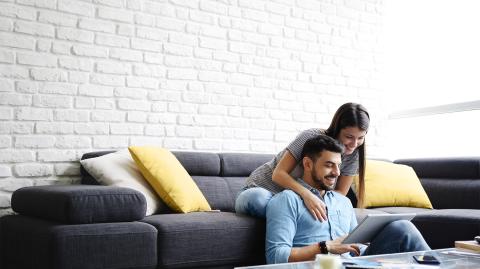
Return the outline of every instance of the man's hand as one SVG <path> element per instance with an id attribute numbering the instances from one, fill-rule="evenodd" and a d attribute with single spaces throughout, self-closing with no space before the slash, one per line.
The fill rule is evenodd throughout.
<path id="1" fill-rule="evenodd" d="M 360 255 L 360 249 L 358 245 L 356 244 L 342 244 L 341 242 L 345 239 L 346 235 L 345 235 L 334 240 L 326 242 L 328 252 L 335 254 L 342 254 L 347 252 L 351 252 L 355 253 L 355 257 Z"/>
<path id="2" fill-rule="evenodd" d="M 327 220 L 326 207 L 323 201 L 322 201 L 315 195 L 311 192 L 307 190 L 302 197 L 304 203 L 306 207 L 307 207 L 309 211 L 316 220 L 325 221 Z"/>

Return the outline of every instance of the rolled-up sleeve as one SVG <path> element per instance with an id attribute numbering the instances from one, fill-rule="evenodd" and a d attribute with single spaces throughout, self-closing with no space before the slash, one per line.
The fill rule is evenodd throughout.
<path id="1" fill-rule="evenodd" d="M 266 218 L 267 222 L 266 229 L 266 259 L 268 264 L 277 263 L 287 263 L 290 255 L 293 244 L 293 240 L 296 232 L 296 216 L 298 211 L 297 200 L 294 196 L 295 194 L 291 191 L 287 190 L 275 195 L 269 202 L 267 206 Z"/>

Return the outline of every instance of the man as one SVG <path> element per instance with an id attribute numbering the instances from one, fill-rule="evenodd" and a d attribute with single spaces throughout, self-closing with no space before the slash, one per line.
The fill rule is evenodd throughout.
<path id="1" fill-rule="evenodd" d="M 348 253 L 355 255 L 365 255 L 382 254 L 426 250 L 431 250 L 420 233 L 411 222 L 402 220 L 393 222 L 388 225 L 373 239 L 368 248 L 363 245 L 355 244 L 341 244 L 344 237 L 357 226 L 356 216 L 350 200 L 344 196 L 333 191 L 339 174 L 339 167 L 344 147 L 334 139 L 326 136 L 318 136 L 307 141 L 302 151 L 302 163 L 304 168 L 303 179 L 297 180 L 326 203 L 328 220 L 324 222 L 315 220 L 302 201 L 300 196 L 290 190 L 286 190 L 274 196 L 267 206 L 266 257 L 268 263 L 280 263 L 313 260 L 316 254 L 325 253 L 339 254 Z"/>

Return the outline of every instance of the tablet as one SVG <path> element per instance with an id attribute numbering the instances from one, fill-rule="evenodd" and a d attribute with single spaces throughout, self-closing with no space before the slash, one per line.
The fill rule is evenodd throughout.
<path id="1" fill-rule="evenodd" d="M 398 220 L 407 220 L 409 221 L 415 217 L 415 213 L 407 213 L 403 214 L 368 214 L 342 242 L 347 244 L 354 243 L 367 243 L 371 241 L 385 226 L 391 222 Z"/>

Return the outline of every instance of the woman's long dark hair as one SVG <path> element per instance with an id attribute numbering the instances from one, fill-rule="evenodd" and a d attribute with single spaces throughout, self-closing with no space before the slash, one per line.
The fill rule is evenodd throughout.
<path id="1" fill-rule="evenodd" d="M 359 104 L 353 103 L 346 103 L 339 107 L 334 116 L 330 125 L 326 131 L 327 135 L 333 138 L 338 139 L 340 132 L 343 128 L 352 127 L 356 127 L 363 131 L 368 131 L 370 119 L 366 108 Z M 366 165 L 365 158 L 366 152 L 365 139 L 364 143 L 358 147 L 359 157 L 359 183 L 357 197 L 357 208 L 363 208 L 363 204 L 365 189 L 365 169 Z"/>

